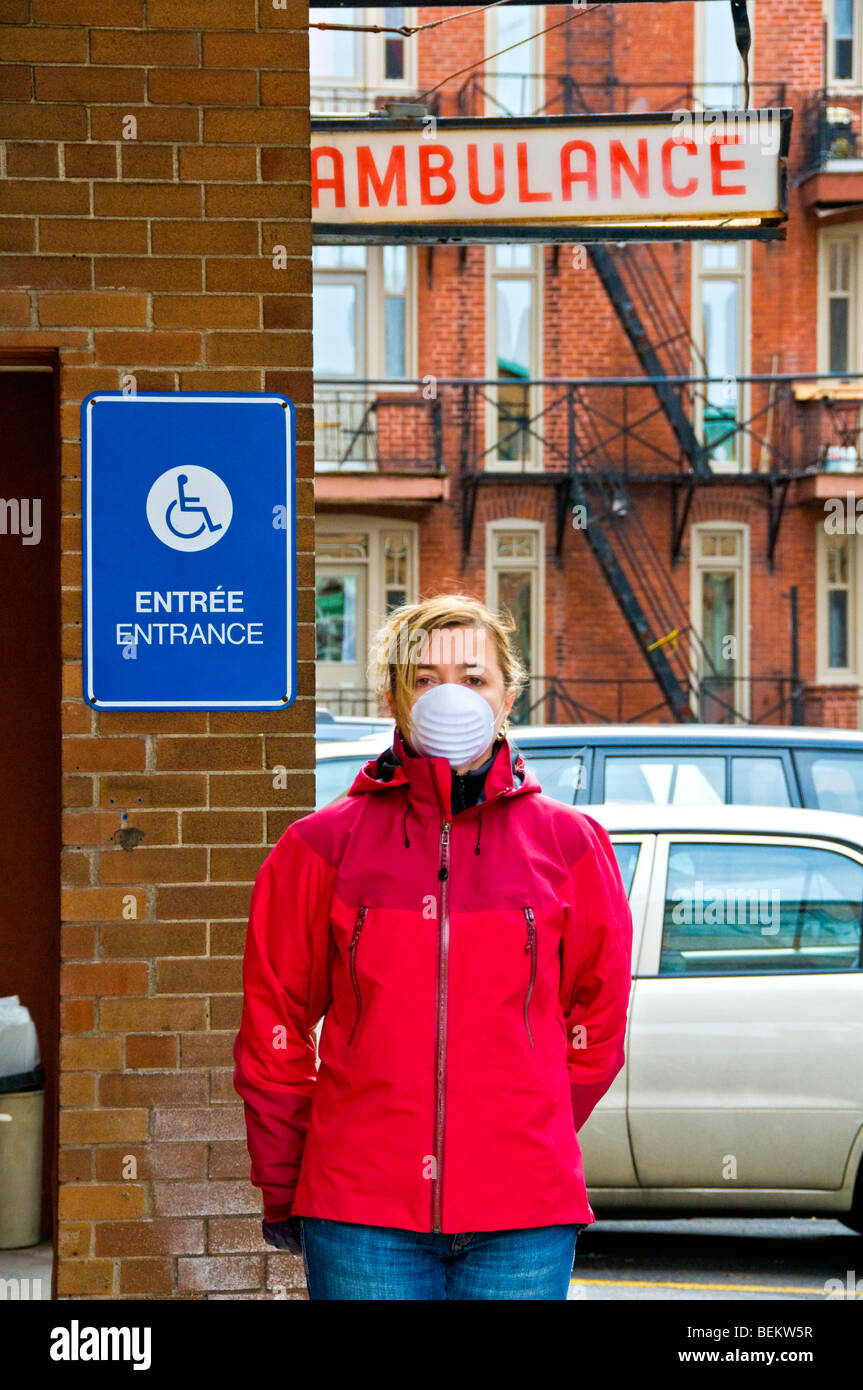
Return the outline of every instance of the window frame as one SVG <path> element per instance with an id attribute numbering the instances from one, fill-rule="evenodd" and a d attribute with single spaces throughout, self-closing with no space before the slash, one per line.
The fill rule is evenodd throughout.
<path id="1" fill-rule="evenodd" d="M 860 602 L 859 589 L 861 576 L 860 537 L 856 533 L 841 532 L 848 541 L 849 571 L 848 594 L 848 643 L 852 663 L 844 668 L 829 666 L 828 560 L 828 539 L 822 516 L 815 520 L 816 534 L 815 556 L 816 560 L 816 661 L 817 683 L 828 685 L 848 685 L 855 686 L 860 684 L 860 655 L 863 650 L 863 606 Z"/>
<path id="2" fill-rule="evenodd" d="M 530 96 L 530 104 L 535 112 L 541 112 L 545 98 L 545 87 L 546 35 L 538 31 L 546 29 L 546 5 L 525 6 L 525 10 L 531 11 L 535 19 L 534 37 L 529 44 L 523 44 L 534 56 L 535 60 L 531 64 L 529 70 L 533 75 Z M 482 114 L 486 117 L 502 116 L 501 107 L 491 96 L 498 73 L 495 60 L 486 60 L 485 97 Z M 498 23 L 499 17 L 497 8 L 489 8 L 485 14 L 485 53 L 496 54 L 501 43 L 498 33 Z M 505 62 L 509 55 L 505 53 L 501 55 L 501 61 Z"/>
<path id="3" fill-rule="evenodd" d="M 741 718 L 731 723 L 744 723 L 748 718 L 751 704 L 749 679 L 750 671 L 750 529 L 748 523 L 716 519 L 693 523 L 690 529 L 690 609 L 691 621 L 695 631 L 703 636 L 703 611 L 701 575 L 704 570 L 733 571 L 737 574 L 737 629 L 738 649 L 737 678 L 740 682 L 740 700 L 735 692 L 734 706 Z M 734 531 L 741 534 L 740 557 L 701 557 L 701 535 L 712 531 Z M 698 687 L 703 674 L 694 644 L 690 643 L 690 672 L 694 687 L 693 701 L 696 707 L 699 703 Z"/>
<path id="4" fill-rule="evenodd" d="M 861 63 L 861 41 L 863 37 L 863 4 L 858 0 L 853 0 L 852 37 L 852 55 L 851 76 L 845 79 L 835 76 L 835 0 L 824 0 L 824 51 L 823 58 L 824 84 L 827 88 L 846 94 L 861 85 L 861 74 L 863 70 Z"/>
<path id="5" fill-rule="evenodd" d="M 773 979 L 792 979 L 813 976 L 839 976 L 847 978 L 863 973 L 863 931 L 861 931 L 861 952 L 856 966 L 852 970 L 782 971 L 729 971 L 726 975 L 719 971 L 687 971 L 685 975 L 659 974 L 668 872 L 669 847 L 673 843 L 711 844 L 773 844 L 787 848 L 811 848 L 838 852 L 863 867 L 863 848 L 853 842 L 825 836 L 820 837 L 797 834 L 766 834 L 750 832 L 693 832 L 681 830 L 657 832 L 645 924 L 643 948 L 639 961 L 638 976 L 659 981 L 678 981 L 708 979 L 716 981 L 733 981 L 744 978 Z"/>
<path id="6" fill-rule="evenodd" d="M 541 684 L 545 677 L 545 642 L 546 632 L 545 597 L 546 527 L 542 521 L 518 517 L 504 517 L 487 521 L 485 527 L 485 561 L 487 602 L 494 612 L 498 610 L 498 574 L 501 570 L 522 568 L 535 570 L 537 582 L 532 585 L 531 624 L 532 636 L 532 650 L 530 656 L 530 676 Z M 497 533 L 510 531 L 528 532 L 537 536 L 536 558 L 527 559 L 522 562 L 498 561 L 496 550 Z M 542 704 L 531 715 L 530 723 L 545 723 L 544 710 Z M 533 696 L 533 687 L 529 684 L 528 691 Z M 513 736 L 517 744 L 517 733 L 514 729 Z"/>
<path id="7" fill-rule="evenodd" d="M 530 243 L 531 267 L 497 267 L 496 261 L 497 244 L 487 244 L 485 258 L 485 345 L 486 379 L 498 382 L 497 333 L 497 285 L 500 280 L 530 280 L 532 288 L 530 335 L 530 368 L 526 381 L 529 416 L 535 419 L 542 411 L 543 390 L 534 383 L 542 374 L 544 339 L 544 295 L 545 281 L 543 245 Z M 529 436 L 527 457 L 520 459 L 505 460 L 497 457 L 497 423 L 496 386 L 489 386 L 486 413 L 486 443 L 484 466 L 487 471 L 506 472 L 541 472 L 543 464 L 542 452 L 543 442 L 533 430 Z"/>
<path id="8" fill-rule="evenodd" d="M 696 242 L 692 243 L 691 268 L 691 333 L 694 346 L 691 358 L 691 371 L 694 376 L 705 375 L 706 356 L 705 321 L 702 299 L 702 283 L 707 280 L 732 280 L 738 285 L 737 324 L 737 377 L 745 377 L 751 373 L 751 242 Z M 751 472 L 751 439 L 747 430 L 739 427 L 733 444 L 740 457 L 725 461 L 709 461 L 710 472 L 734 474 Z M 738 248 L 738 266 L 703 267 L 705 247 L 721 247 L 731 245 Z M 738 426 L 749 418 L 751 411 L 751 383 L 745 381 L 738 386 L 737 418 Z M 706 385 L 696 388 L 694 420 L 697 437 L 703 439 Z"/>
<path id="9" fill-rule="evenodd" d="M 830 245 L 836 242 L 849 241 L 852 245 L 849 298 L 850 302 L 848 326 L 849 334 L 847 372 L 853 373 L 859 370 L 863 340 L 861 317 L 860 278 L 862 225 L 846 224 L 818 230 L 818 300 L 816 349 L 819 372 L 829 372 L 830 354 Z"/>
<path id="10" fill-rule="evenodd" d="M 414 92 L 418 85 L 416 40 L 405 38 L 405 77 L 398 79 L 386 79 L 384 75 L 384 44 L 387 36 L 383 34 L 365 33 L 357 35 L 362 71 L 356 78 L 334 76 L 310 72 L 310 106 L 313 114 L 325 114 L 328 108 L 319 104 L 332 92 L 344 93 L 349 105 L 347 109 L 355 114 L 361 113 L 364 106 L 379 97 L 388 96 L 394 98 Z M 357 8 L 349 12 L 355 24 L 385 25 L 385 6 Z M 417 7 L 402 7 L 404 11 L 404 23 L 410 26 L 416 23 Z M 346 109 L 336 102 L 332 109 L 335 114 L 346 114 Z"/>

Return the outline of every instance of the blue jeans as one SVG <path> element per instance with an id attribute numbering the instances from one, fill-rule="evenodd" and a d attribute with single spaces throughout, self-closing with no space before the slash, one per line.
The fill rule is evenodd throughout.
<path id="1" fill-rule="evenodd" d="M 301 1218 L 302 1245 L 310 1300 L 408 1300 L 445 1299 L 500 1300 L 507 1299 L 566 1300 L 577 1238 L 584 1226 L 577 1224 L 458 1234 L 416 1232 L 402 1229 L 350 1223 L 305 1216 Z"/>

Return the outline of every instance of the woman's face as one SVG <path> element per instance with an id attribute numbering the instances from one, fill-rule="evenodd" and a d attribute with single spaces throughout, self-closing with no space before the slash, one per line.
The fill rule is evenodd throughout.
<path id="1" fill-rule="evenodd" d="M 515 701 L 515 692 L 506 695 L 495 641 L 484 629 L 471 626 L 461 626 L 430 630 L 417 650 L 416 683 L 411 698 L 411 706 L 424 693 L 440 683 L 447 682 L 462 684 L 476 691 L 490 706 L 495 717 L 495 738 Z M 470 763 L 458 768 L 459 773 L 479 766 L 489 757 L 493 740 L 482 753 Z M 395 715 L 392 698 L 389 692 L 387 696 L 391 712 Z"/>

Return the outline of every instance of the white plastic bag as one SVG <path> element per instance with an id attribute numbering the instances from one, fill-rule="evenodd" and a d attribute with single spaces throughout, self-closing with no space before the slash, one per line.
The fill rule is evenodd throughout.
<path id="1" fill-rule="evenodd" d="M 0 1078 L 33 1071 L 40 1062 L 39 1046 L 35 1026 L 27 1007 L 22 1005 L 17 995 L 0 998 Z"/>

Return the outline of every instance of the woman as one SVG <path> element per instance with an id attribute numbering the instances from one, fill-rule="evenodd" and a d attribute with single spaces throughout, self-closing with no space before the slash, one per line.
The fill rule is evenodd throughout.
<path id="1" fill-rule="evenodd" d="M 578 1229 L 596 1221 L 587 1197 L 577 1132 L 623 1066 L 632 940 L 631 914 L 608 835 L 593 818 L 545 796 L 506 736 L 506 719 L 526 676 L 509 641 L 514 628 L 472 597 L 441 595 L 393 611 L 376 637 L 369 672 L 397 721 L 391 749 L 367 762 L 344 797 L 290 825 L 263 864 L 254 886 L 244 962 L 244 1009 L 235 1047 L 235 1088 L 244 1100 L 252 1181 L 264 1193 L 264 1238 L 278 1249 L 303 1250 L 311 1299 L 566 1299 Z M 318 1068 L 312 1030 L 323 1015 Z"/>

